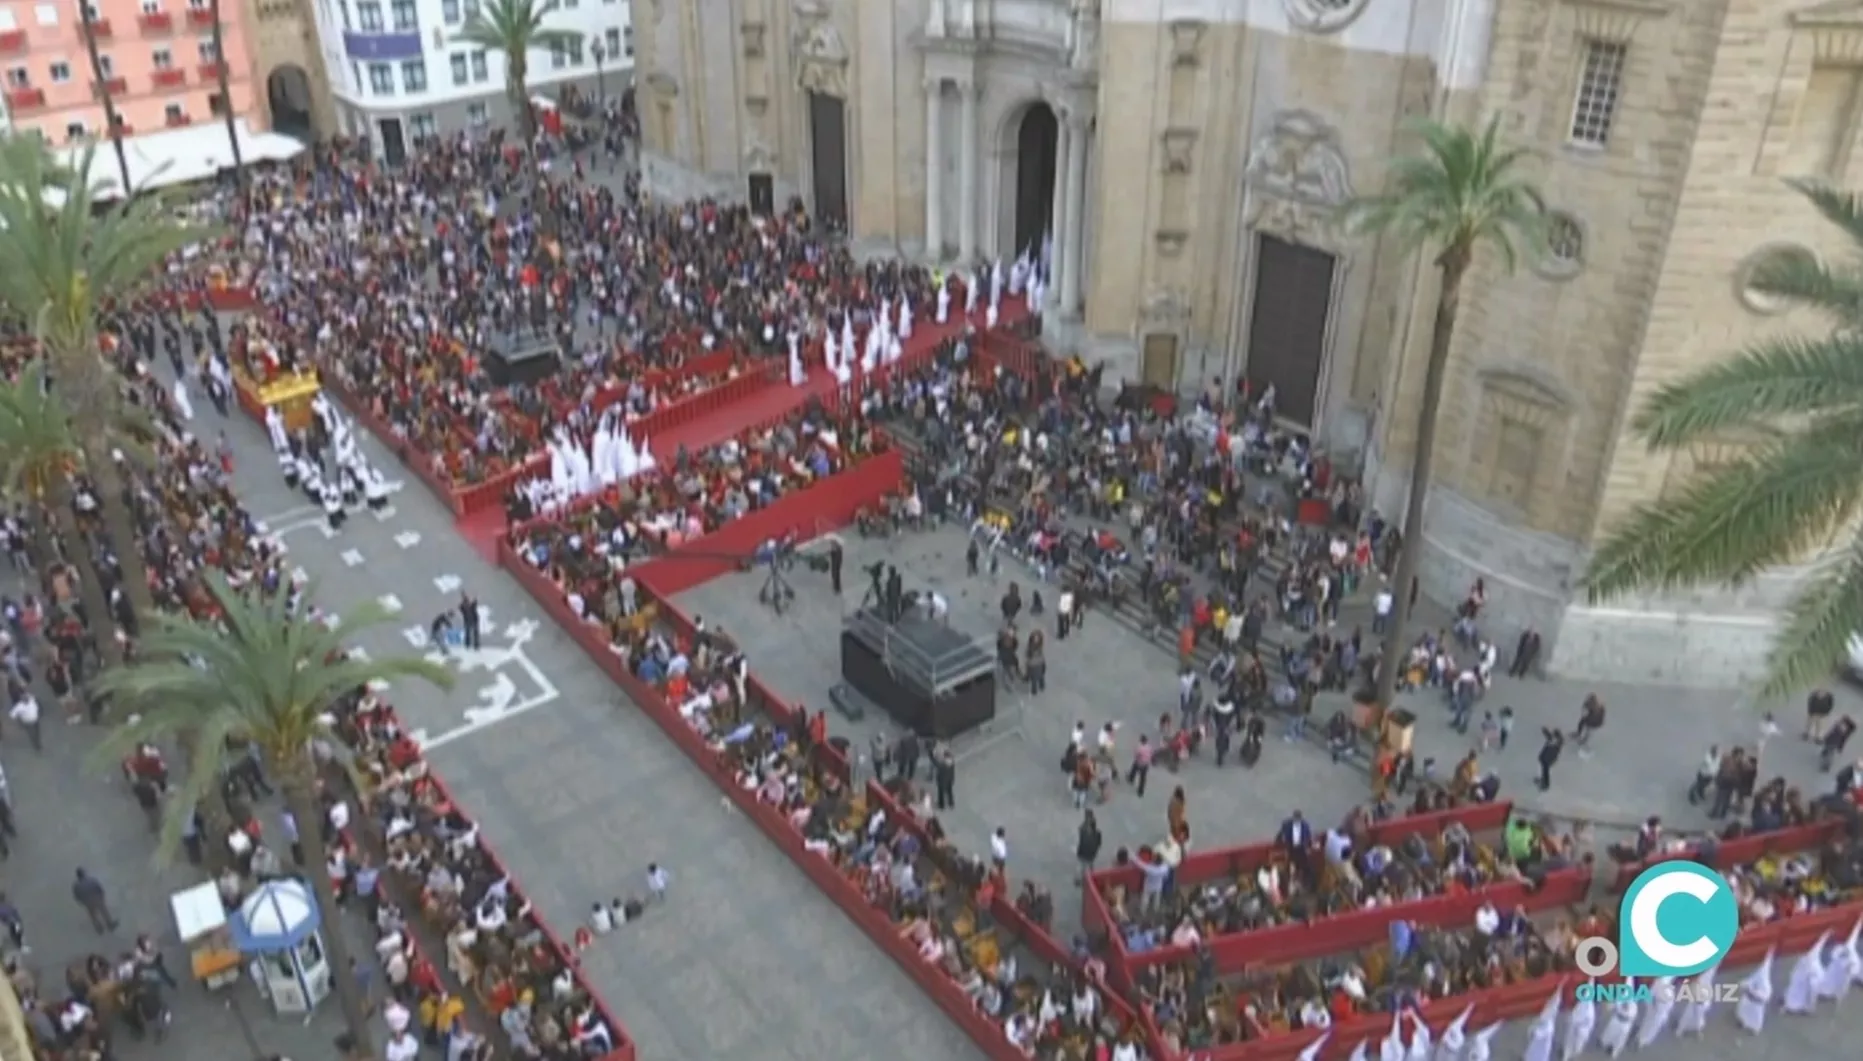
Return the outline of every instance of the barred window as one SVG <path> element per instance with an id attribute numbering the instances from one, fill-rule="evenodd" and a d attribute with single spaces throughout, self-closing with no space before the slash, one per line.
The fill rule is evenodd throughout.
<path id="1" fill-rule="evenodd" d="M 1622 83 L 1627 57 L 1627 45 L 1620 42 L 1592 39 L 1584 42 L 1583 60 L 1579 75 L 1570 132 L 1572 143 L 1601 148 L 1608 143 L 1617 107 L 1622 93 Z"/>

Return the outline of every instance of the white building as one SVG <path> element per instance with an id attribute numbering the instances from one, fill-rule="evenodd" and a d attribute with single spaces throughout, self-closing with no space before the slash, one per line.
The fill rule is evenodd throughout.
<path id="1" fill-rule="evenodd" d="M 382 158 L 398 163 L 422 138 L 511 119 L 503 54 L 470 47 L 457 40 L 460 31 L 479 7 L 479 0 L 315 0 L 317 33 L 339 128 L 350 136 L 369 136 Z M 552 96 L 569 83 L 591 98 L 625 91 L 632 83 L 634 46 L 629 5 L 625 0 L 560 0 L 560 8 L 549 17 L 548 26 L 583 34 L 579 46 L 531 52 L 527 79 L 532 95 Z"/>

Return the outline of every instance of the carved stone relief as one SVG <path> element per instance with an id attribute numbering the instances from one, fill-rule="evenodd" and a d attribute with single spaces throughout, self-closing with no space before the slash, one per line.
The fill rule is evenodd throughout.
<path id="1" fill-rule="evenodd" d="M 1179 288 L 1167 287 L 1152 288 L 1140 309 L 1141 328 L 1145 331 L 1173 331 L 1187 329 L 1193 312 L 1187 294 Z"/>
<path id="2" fill-rule="evenodd" d="M 1341 30 L 1358 18 L 1367 8 L 1369 0 L 1281 0 L 1287 18 L 1293 26 L 1317 34 L 1327 34 Z"/>
<path id="3" fill-rule="evenodd" d="M 1181 19 L 1169 23 L 1172 42 L 1173 64 L 1180 67 L 1194 67 L 1200 62 L 1200 46 L 1207 27 L 1205 23 L 1199 20 Z"/>
<path id="4" fill-rule="evenodd" d="M 1175 175 L 1184 175 L 1192 172 L 1193 154 L 1198 135 L 1196 130 L 1185 128 L 1173 128 L 1165 131 L 1161 137 L 1163 152 L 1163 169 L 1166 174 Z"/>
<path id="5" fill-rule="evenodd" d="M 1261 196 L 1287 200 L 1304 206 L 1331 209 L 1346 203 L 1352 196 L 1348 165 L 1335 132 L 1313 114 L 1302 111 L 1287 111 L 1275 116 L 1268 133 L 1254 141 L 1245 173 L 1251 190 Z"/>
<path id="6" fill-rule="evenodd" d="M 804 91 L 844 98 L 849 94 L 847 77 L 850 54 L 839 31 L 831 22 L 821 21 L 809 28 L 801 39 L 798 60 L 798 83 Z"/>
<path id="7" fill-rule="evenodd" d="M 1182 230 L 1172 229 L 1159 229 L 1154 236 L 1155 242 L 1161 256 L 1168 258 L 1175 258 L 1181 255 L 1188 242 L 1188 233 Z"/>
<path id="8" fill-rule="evenodd" d="M 753 140 L 744 153 L 744 168 L 747 173 L 772 173 L 776 167 L 776 158 L 774 153 L 764 142 Z"/>
<path id="9" fill-rule="evenodd" d="M 749 21 L 740 25 L 744 54 L 751 58 L 762 58 L 765 54 L 766 26 L 760 22 Z"/>

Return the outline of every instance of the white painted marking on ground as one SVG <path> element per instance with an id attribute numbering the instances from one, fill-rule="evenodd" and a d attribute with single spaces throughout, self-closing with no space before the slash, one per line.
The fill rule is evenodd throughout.
<path id="1" fill-rule="evenodd" d="M 341 554 L 341 558 L 346 565 L 350 567 L 356 567 L 361 565 L 366 562 L 366 557 L 358 550 L 350 549 L 345 551 Z"/>
<path id="2" fill-rule="evenodd" d="M 527 619 L 510 624 L 502 633 L 509 644 L 478 649 L 461 649 L 448 654 L 448 660 L 457 660 L 462 671 L 489 671 L 493 676 L 491 684 L 477 689 L 475 705 L 463 711 L 463 724 L 436 734 L 417 732 L 415 739 L 423 749 L 431 749 L 460 739 L 558 700 L 560 693 L 540 667 L 528 658 L 524 645 L 540 630 L 540 623 Z M 521 698 L 521 685 L 510 676 L 519 672 L 536 692 Z M 497 630 L 486 617 L 486 629 Z"/>
<path id="3" fill-rule="evenodd" d="M 402 549 L 411 549 L 420 543 L 421 535 L 414 531 L 403 531 L 394 536 L 395 543 Z"/>
<path id="4" fill-rule="evenodd" d="M 341 619 L 340 615 L 332 613 L 322 616 L 321 621 L 326 628 L 333 631 L 339 629 L 341 625 Z"/>
<path id="5" fill-rule="evenodd" d="M 379 522 L 385 522 L 394 517 L 398 513 L 394 505 L 388 505 L 378 510 L 370 510 L 371 515 Z"/>
<path id="6" fill-rule="evenodd" d="M 371 658 L 366 649 L 360 646 L 356 646 L 348 649 L 347 654 L 351 659 L 360 662 L 368 662 Z"/>
<path id="7" fill-rule="evenodd" d="M 414 625 L 403 628 L 402 635 L 413 648 L 422 648 L 427 647 L 431 644 L 427 628 L 420 625 Z"/>
<path id="8" fill-rule="evenodd" d="M 291 569 L 290 576 L 293 582 L 299 584 L 307 583 L 310 577 L 306 569 L 300 566 L 295 566 Z"/>
<path id="9" fill-rule="evenodd" d="M 444 574 L 433 579 L 433 583 L 440 594 L 450 595 L 457 592 L 463 586 L 463 581 L 459 576 L 451 574 Z"/>
<path id="10" fill-rule="evenodd" d="M 323 517 L 323 511 L 320 505 L 308 504 L 286 509 L 261 518 L 255 521 L 261 533 L 265 533 L 271 525 L 282 523 L 300 521 L 309 516 Z"/>
<path id="11" fill-rule="evenodd" d="M 270 532 L 269 524 L 263 521 L 254 521 L 252 527 L 254 533 L 262 537 L 268 536 Z"/>
<path id="12" fill-rule="evenodd" d="M 402 603 L 398 597 L 392 593 L 382 595 L 377 598 L 377 602 L 380 606 L 391 614 L 399 614 L 403 609 Z"/>
<path id="13" fill-rule="evenodd" d="M 368 690 L 378 695 L 385 693 L 391 688 L 391 683 L 384 679 L 376 678 L 369 681 L 366 686 Z"/>

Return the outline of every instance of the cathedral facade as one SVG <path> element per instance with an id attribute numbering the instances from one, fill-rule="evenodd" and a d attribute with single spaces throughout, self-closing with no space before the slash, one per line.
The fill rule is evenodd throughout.
<path id="1" fill-rule="evenodd" d="M 1389 158 L 1411 148 L 1411 119 L 1477 123 L 1497 114 L 1510 141 L 1526 148 L 1552 214 L 1546 244 L 1512 264 L 1484 253 L 1465 287 L 1437 443 L 1422 582 L 1427 596 L 1451 604 L 1484 579 L 1493 633 L 1542 632 L 1554 673 L 1692 684 L 1738 683 L 1758 674 L 1779 604 L 1805 572 L 1783 570 L 1735 591 L 1587 604 L 1577 584 L 1590 546 L 1625 512 L 1740 452 L 1742 438 L 1653 455 L 1626 431 L 1630 413 L 1657 387 L 1755 339 L 1822 326 L 1747 288 L 1752 265 L 1770 255 L 1840 256 L 1845 248 L 1785 181 L 1796 176 L 1863 187 L 1863 0 L 703 0 L 633 0 L 645 172 L 657 193 L 803 200 L 862 247 L 955 263 L 1046 253 L 1056 344 L 1109 362 L 1113 375 L 1186 391 L 1215 379 L 1276 386 L 1279 415 L 1364 472 L 1380 510 L 1402 512 L 1436 295 L 1432 263 L 1411 248 L 1341 229 L 1337 205 L 1380 190 Z"/>

